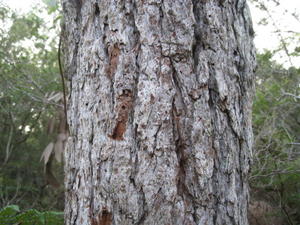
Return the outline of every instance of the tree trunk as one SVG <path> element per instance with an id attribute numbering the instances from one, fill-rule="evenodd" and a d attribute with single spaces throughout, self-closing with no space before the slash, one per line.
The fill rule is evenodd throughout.
<path id="1" fill-rule="evenodd" d="M 68 107 L 68 120 L 70 128 L 70 136 L 65 154 L 65 177 L 66 195 L 65 214 L 66 224 L 81 225 L 168 225 L 199 225 L 232 224 L 247 225 L 248 186 L 247 180 L 251 158 L 252 137 L 251 112 L 255 59 L 255 51 L 252 43 L 253 33 L 249 11 L 245 0 L 62 0 L 65 20 L 65 62 L 66 76 L 70 82 L 70 91 Z"/>

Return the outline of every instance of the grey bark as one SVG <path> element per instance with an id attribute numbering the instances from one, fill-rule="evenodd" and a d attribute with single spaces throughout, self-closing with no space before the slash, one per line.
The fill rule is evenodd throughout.
<path id="1" fill-rule="evenodd" d="M 66 193 L 65 216 L 66 224 L 119 225 L 160 225 L 201 225 L 232 224 L 247 225 L 248 186 L 247 181 L 251 159 L 252 138 L 251 113 L 255 59 L 252 25 L 246 0 L 62 0 L 65 23 L 65 57 L 66 75 L 70 82 L 70 92 L 68 102 L 68 121 L 70 128 L 70 136 L 65 154 L 65 179 Z"/>

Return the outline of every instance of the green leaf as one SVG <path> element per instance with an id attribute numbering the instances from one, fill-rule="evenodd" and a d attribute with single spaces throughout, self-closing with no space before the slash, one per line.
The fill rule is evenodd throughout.
<path id="1" fill-rule="evenodd" d="M 59 4 L 58 0 L 43 0 L 43 1 L 47 6 L 49 14 L 50 13 L 51 13 L 57 10 L 59 6 Z"/>
<path id="2" fill-rule="evenodd" d="M 23 213 L 18 215 L 16 218 L 18 223 L 21 223 L 23 225 L 30 225 L 34 224 L 39 225 L 43 225 L 45 224 L 45 220 L 43 214 L 38 211 L 34 209 L 31 209 Z"/>
<path id="3" fill-rule="evenodd" d="M 7 206 L 0 211 L 0 224 L 11 224 L 16 223 L 16 215 L 19 211 L 19 207 L 16 205 L 11 205 Z"/>
<path id="4" fill-rule="evenodd" d="M 48 212 L 44 212 L 45 220 L 47 225 L 52 225 L 50 224 L 57 225 L 63 225 L 64 223 L 64 213 L 62 212 L 46 211 Z"/>

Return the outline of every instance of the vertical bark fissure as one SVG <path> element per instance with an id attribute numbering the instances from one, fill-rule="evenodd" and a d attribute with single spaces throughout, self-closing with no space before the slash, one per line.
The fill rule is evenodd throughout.
<path id="1" fill-rule="evenodd" d="M 93 221 L 95 216 L 94 213 L 94 184 L 93 180 L 94 176 L 94 164 L 92 159 L 92 155 L 93 147 L 92 149 L 93 144 L 94 134 L 94 127 L 92 123 L 92 129 L 90 138 L 89 143 L 89 153 L 88 151 L 89 156 L 88 159 L 89 157 L 90 174 L 91 174 L 90 179 L 90 186 L 91 184 L 90 191 L 90 205 L 89 205 L 91 221 Z"/>
<path id="2" fill-rule="evenodd" d="M 79 212 L 79 208 L 77 205 L 76 210 L 75 216 L 74 220 L 73 217 L 70 217 L 71 221 L 73 220 L 73 225 L 76 225 L 77 224 L 77 220 Z M 78 201 L 78 197 L 76 194 L 75 198 L 78 205 L 79 199 Z M 71 216 L 73 214 L 73 210 L 72 212 L 73 208 L 70 209 L 72 209 L 71 212 Z"/>
<path id="3" fill-rule="evenodd" d="M 136 222 L 136 225 L 142 224 L 145 218 L 147 210 L 145 206 L 145 197 L 142 188 L 137 185 L 136 182 L 136 177 L 138 172 L 139 164 L 138 160 L 139 160 L 137 151 L 140 149 L 140 142 L 137 131 L 138 125 L 134 123 L 134 118 L 136 107 L 138 103 L 137 99 L 138 97 L 137 92 L 138 94 L 139 89 L 138 88 L 139 81 L 140 67 L 138 61 L 140 54 L 141 43 L 140 40 L 140 35 L 138 29 L 136 25 L 136 16 L 137 12 L 136 3 L 134 0 L 132 4 L 133 9 L 131 12 L 130 17 L 131 15 L 131 21 L 134 26 L 134 32 L 136 35 L 136 42 L 134 50 L 136 55 L 135 58 L 135 62 L 136 74 L 135 79 L 134 90 L 135 90 L 133 94 L 134 96 L 133 107 L 131 115 L 131 121 L 133 124 L 133 145 L 133 150 L 130 156 L 132 161 L 132 171 L 130 177 L 134 186 L 134 187 L 137 191 L 138 198 L 138 202 L 140 206 L 138 214 L 138 218 L 139 217 Z"/>

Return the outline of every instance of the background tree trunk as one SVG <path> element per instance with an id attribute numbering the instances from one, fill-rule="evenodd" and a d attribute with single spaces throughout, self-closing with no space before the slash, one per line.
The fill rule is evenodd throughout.
<path id="1" fill-rule="evenodd" d="M 65 214 L 66 224 L 119 225 L 139 224 L 144 225 L 166 224 L 191 225 L 236 224 L 247 225 L 248 186 L 247 179 L 251 157 L 252 136 L 251 115 L 255 54 L 252 42 L 253 32 L 248 8 L 245 0 L 78 0 L 62 0 L 65 19 L 66 75 L 70 81 L 68 120 L 70 127 L 70 136 L 66 153 L 65 175 L 66 197 Z"/>

